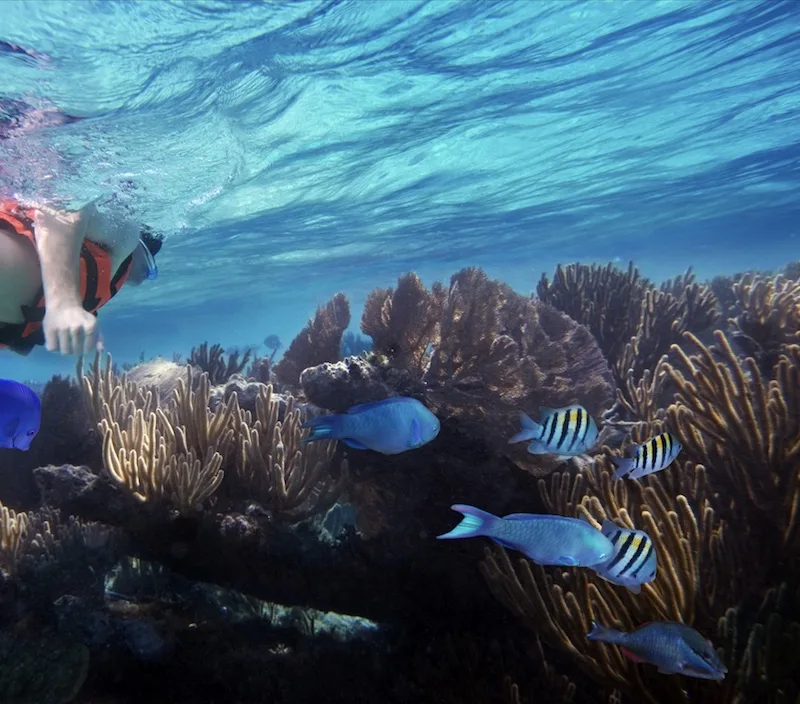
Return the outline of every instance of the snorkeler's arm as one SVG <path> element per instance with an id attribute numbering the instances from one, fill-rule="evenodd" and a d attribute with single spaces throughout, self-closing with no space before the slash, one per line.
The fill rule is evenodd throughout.
<path id="1" fill-rule="evenodd" d="M 46 303 L 46 312 L 43 324 L 46 349 L 67 354 L 89 352 L 96 346 L 96 318 L 84 310 L 81 291 L 79 258 L 87 221 L 91 216 L 91 209 L 95 206 L 88 206 L 77 213 L 70 213 L 47 207 L 37 207 L 36 226 L 36 243 L 40 261 L 42 280 Z"/>

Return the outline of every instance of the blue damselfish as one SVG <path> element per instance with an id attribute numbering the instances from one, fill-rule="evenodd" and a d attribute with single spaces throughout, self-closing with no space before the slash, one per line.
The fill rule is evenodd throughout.
<path id="1" fill-rule="evenodd" d="M 24 384 L 11 380 L 0 379 L 0 448 L 14 448 L 25 451 L 29 449 L 31 442 L 39 431 L 41 420 L 41 401 L 34 391 Z"/>
<path id="2" fill-rule="evenodd" d="M 610 540 L 588 522 L 580 519 L 544 514 L 510 514 L 502 518 L 468 505 L 456 505 L 450 507 L 464 515 L 463 520 L 450 532 L 440 535 L 437 539 L 450 539 L 485 536 L 504 547 L 520 551 L 536 563 L 543 565 L 574 566 L 590 567 L 607 561 L 613 553 L 613 546 Z"/>
<path id="3" fill-rule="evenodd" d="M 416 399 L 405 397 L 394 397 L 385 400 L 354 406 L 345 414 L 318 417 L 307 420 L 302 427 L 310 429 L 311 434 L 304 442 L 326 439 L 336 439 L 355 449 L 368 449 L 389 455 L 398 454 L 430 442 L 438 435 L 440 428 L 439 420 L 429 409 Z"/>

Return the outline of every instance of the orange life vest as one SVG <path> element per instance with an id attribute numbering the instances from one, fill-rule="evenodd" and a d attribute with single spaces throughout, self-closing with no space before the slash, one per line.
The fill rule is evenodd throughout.
<path id="1" fill-rule="evenodd" d="M 125 259 L 115 273 L 112 270 L 112 259 L 107 251 L 95 243 L 84 239 L 80 253 L 80 277 L 83 306 L 85 310 L 94 314 L 114 296 L 126 281 L 130 272 L 133 255 Z M 41 287 L 36 297 L 29 305 L 23 305 L 21 309 L 25 322 L 18 324 L 0 324 L 0 349 L 7 348 L 22 354 L 28 354 L 34 346 L 44 344 L 42 325 L 46 309 L 44 292 Z M 0 225 L 10 226 L 11 230 L 29 239 L 35 247 L 34 210 L 22 208 L 19 203 L 12 199 L 0 200 Z"/>

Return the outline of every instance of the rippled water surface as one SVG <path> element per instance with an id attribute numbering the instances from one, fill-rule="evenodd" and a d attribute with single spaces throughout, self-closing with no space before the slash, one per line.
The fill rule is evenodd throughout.
<path id="1" fill-rule="evenodd" d="M 526 293 L 556 262 L 635 260 L 647 275 L 664 278 L 693 265 L 702 276 L 734 269 L 777 266 L 800 254 L 800 2 L 569 2 L 565 1 L 476 2 L 373 0 L 273 2 L 6 2 L 0 20 L 1 96 L 33 107 L 0 144 L 0 190 L 72 204 L 108 197 L 167 234 L 157 283 L 121 293 L 102 313 L 104 334 L 117 358 L 183 351 L 206 338 L 230 345 L 257 342 L 270 332 L 289 339 L 318 303 L 343 289 L 357 307 L 368 291 L 413 268 L 429 283 L 465 265 L 479 265 Z M 54 369 L 45 353 L 2 362 L 14 372 Z M 85 119 L 53 126 L 55 111 Z"/>

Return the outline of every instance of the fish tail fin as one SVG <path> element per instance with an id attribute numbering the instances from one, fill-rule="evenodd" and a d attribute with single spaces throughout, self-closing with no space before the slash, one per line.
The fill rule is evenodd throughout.
<path id="1" fill-rule="evenodd" d="M 541 425 L 532 419 L 524 412 L 520 412 L 520 418 L 521 430 L 509 439 L 507 443 L 511 444 L 538 439 L 541 433 Z"/>
<path id="2" fill-rule="evenodd" d="M 457 504 L 451 506 L 452 509 L 463 514 L 463 518 L 457 526 L 447 533 L 437 536 L 437 539 L 451 539 L 472 537 L 479 536 L 486 536 L 490 534 L 492 525 L 499 520 L 497 516 L 477 508 L 467 505 L 461 505 Z"/>
<path id="3" fill-rule="evenodd" d="M 616 471 L 612 474 L 612 479 L 618 479 L 623 477 L 635 469 L 635 458 L 612 457 L 612 461 L 616 468 Z"/>
<path id="4" fill-rule="evenodd" d="M 595 641 L 600 641 L 613 643 L 617 642 L 620 632 L 614 629 L 606 627 L 592 620 L 592 630 L 587 635 L 587 639 Z"/>
<path id="5" fill-rule="evenodd" d="M 309 436 L 300 441 L 304 444 L 319 440 L 328 439 L 338 439 L 341 435 L 340 431 L 341 415 L 327 415 L 307 419 L 301 426 L 301 428 L 310 430 Z"/>

